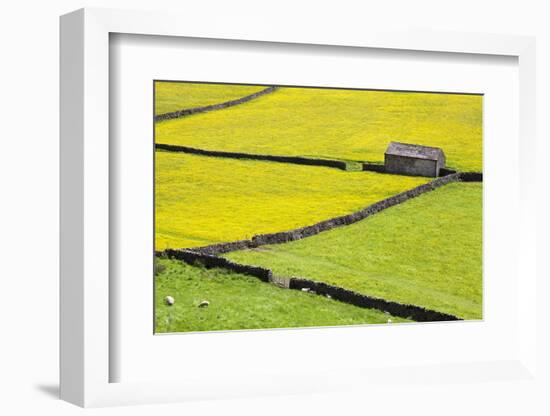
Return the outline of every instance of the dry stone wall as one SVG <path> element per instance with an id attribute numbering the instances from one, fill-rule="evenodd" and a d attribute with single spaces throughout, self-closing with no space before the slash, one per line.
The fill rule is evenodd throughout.
<path id="1" fill-rule="evenodd" d="M 336 168 L 345 171 L 347 167 L 346 163 L 342 161 L 325 159 L 306 158 L 302 157 L 268 155 L 244 153 L 240 152 L 234 152 L 218 151 L 201 149 L 185 146 L 165 144 L 158 143 L 154 145 L 156 149 L 169 151 L 200 155 L 204 156 L 221 157 L 239 159 L 256 160 L 295 164 L 313 166 L 318 166 Z"/>
<path id="2" fill-rule="evenodd" d="M 168 249 L 163 252 L 163 255 L 175 259 L 180 260 L 192 265 L 198 262 L 208 268 L 222 268 L 243 274 L 254 276 L 265 282 L 270 282 L 272 275 L 272 270 L 256 266 L 240 264 L 227 259 L 226 258 L 195 252 L 191 250 L 180 250 Z"/>
<path id="3" fill-rule="evenodd" d="M 275 233 L 255 235 L 249 240 L 242 240 L 235 242 L 214 244 L 206 246 L 193 248 L 194 251 L 200 252 L 206 254 L 215 255 L 243 249 L 254 248 L 264 245 L 273 244 L 280 244 L 301 239 L 312 236 L 331 229 L 355 223 L 381 211 L 438 188 L 446 184 L 453 182 L 457 182 L 461 180 L 461 173 L 457 173 L 438 178 L 430 182 L 411 189 L 373 204 L 353 213 L 346 215 L 325 220 L 309 226 L 287 231 Z"/>
<path id="4" fill-rule="evenodd" d="M 418 322 L 451 321 L 462 320 L 454 315 L 447 314 L 410 304 L 403 304 L 374 297 L 369 296 L 339 287 L 320 282 L 299 278 L 291 278 L 289 288 L 301 290 L 306 289 L 319 295 L 329 296 L 333 299 L 346 303 L 365 308 L 376 309 L 390 314 L 394 316 L 413 320 Z"/>
<path id="5" fill-rule="evenodd" d="M 222 109 L 241 104 L 252 100 L 261 96 L 275 91 L 277 87 L 271 86 L 260 91 L 237 99 L 228 101 L 221 103 L 211 105 L 179 110 L 177 111 L 161 114 L 155 116 L 155 121 L 160 121 L 167 120 L 204 112 Z"/>
<path id="6" fill-rule="evenodd" d="M 313 294 L 329 297 L 335 300 L 361 307 L 379 310 L 401 318 L 410 319 L 418 322 L 451 321 L 461 320 L 458 317 L 414 305 L 400 303 L 369 296 L 336 286 L 303 278 L 275 276 L 271 269 L 252 265 L 240 264 L 224 258 L 189 250 L 175 250 L 169 249 L 162 254 L 168 257 L 182 261 L 192 265 L 201 264 L 207 268 L 221 268 L 248 275 L 253 276 L 265 282 L 269 282 L 288 289 L 303 290 Z"/>

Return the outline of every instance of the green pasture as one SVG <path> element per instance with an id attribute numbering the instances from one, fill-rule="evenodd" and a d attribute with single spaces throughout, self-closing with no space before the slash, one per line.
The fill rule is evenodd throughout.
<path id="1" fill-rule="evenodd" d="M 216 104 L 240 98 L 267 88 L 263 86 L 234 85 L 220 84 L 205 84 L 181 82 L 173 82 L 155 81 L 155 115 L 191 108 Z"/>
<path id="2" fill-rule="evenodd" d="M 394 323 L 407 321 L 376 310 L 366 309 L 343 303 L 317 295 L 293 290 L 283 289 L 249 276 L 234 273 L 221 269 L 206 269 L 202 267 L 192 266 L 173 260 L 158 259 L 164 270 L 155 277 L 156 290 L 155 295 L 155 326 L 156 332 L 177 332 L 246 329 L 257 329 L 364 324 L 387 323 L 390 318 Z M 172 296 L 175 300 L 174 306 L 167 306 L 164 301 L 166 296 Z M 210 303 L 208 307 L 201 308 L 197 307 L 204 299 Z"/>
<path id="3" fill-rule="evenodd" d="M 453 183 L 386 210 L 355 224 L 326 232 L 301 240 L 280 245 L 265 246 L 252 250 L 229 253 L 225 256 L 238 262 L 268 267 L 280 276 L 297 276 L 322 281 L 385 299 L 417 305 L 452 314 L 465 319 L 482 319 L 482 185 L 478 183 Z"/>
<path id="4" fill-rule="evenodd" d="M 395 141 L 441 147 L 446 153 L 448 166 L 465 171 L 480 171 L 482 167 L 482 96 L 476 95 L 444 94 L 301 88 L 281 88 L 273 92 L 245 104 L 221 110 L 156 123 L 156 139 L 158 143 L 177 144 L 206 149 L 277 155 L 294 155 L 358 161 L 383 161 L 385 149 L 390 141 Z M 178 88 L 195 89 L 197 96 L 210 96 L 210 86 L 205 84 L 184 84 Z"/>
<path id="5" fill-rule="evenodd" d="M 250 238 L 256 234 L 284 231 L 308 225 L 333 217 L 350 213 L 383 199 L 427 182 L 429 178 L 407 177 L 369 172 L 347 172 L 332 168 L 305 166 L 281 163 L 220 158 L 156 151 L 155 193 L 156 251 L 168 248 L 186 248 Z"/>

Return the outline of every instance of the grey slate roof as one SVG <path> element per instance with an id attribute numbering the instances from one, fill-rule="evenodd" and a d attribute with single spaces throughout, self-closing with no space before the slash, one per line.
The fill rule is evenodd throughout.
<path id="1" fill-rule="evenodd" d="M 402 143 L 398 142 L 390 142 L 387 149 L 385 153 L 387 155 L 393 155 L 402 156 L 420 159 L 437 160 L 444 159 L 444 154 L 442 149 L 438 148 L 419 145 Z"/>

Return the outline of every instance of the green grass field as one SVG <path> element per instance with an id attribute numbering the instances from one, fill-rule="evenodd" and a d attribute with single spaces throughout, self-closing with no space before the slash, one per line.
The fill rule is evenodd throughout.
<path id="1" fill-rule="evenodd" d="M 383 161 L 385 149 L 390 141 L 396 141 L 442 147 L 446 153 L 448 166 L 465 171 L 480 171 L 482 167 L 482 95 L 439 94 L 325 89 L 281 88 L 274 92 L 242 105 L 184 118 L 164 121 L 156 124 L 156 141 L 160 143 L 177 144 L 206 149 L 277 155 L 296 155 L 358 161 Z M 211 86 L 184 84 L 185 88 L 197 89 L 197 95 L 208 94 Z"/>
<path id="2" fill-rule="evenodd" d="M 203 84 L 180 82 L 171 82 L 155 81 L 155 115 L 191 108 L 216 104 L 240 98 L 259 91 L 267 87 L 261 86 L 231 85 L 221 84 Z"/>
<path id="3" fill-rule="evenodd" d="M 386 323 L 390 318 L 394 323 L 407 321 L 376 310 L 361 308 L 335 301 L 318 295 L 284 289 L 249 276 L 229 272 L 221 269 L 206 269 L 171 260 L 159 259 L 159 263 L 166 269 L 155 278 L 156 286 L 155 300 L 156 304 L 156 332 L 175 332 L 243 329 L 256 329 Z M 174 306 L 167 306 L 164 302 L 164 298 L 169 295 L 175 298 Z M 200 309 L 197 304 L 206 299 L 211 305 Z"/>
<path id="4" fill-rule="evenodd" d="M 268 267 L 280 276 L 298 276 L 326 282 L 389 300 L 413 304 L 456 315 L 465 319 L 480 319 L 482 315 L 482 185 L 478 183 L 453 183 L 384 211 L 355 224 L 326 232 L 301 240 L 280 245 L 264 246 L 257 249 L 230 253 L 225 256 L 238 262 Z"/>
<path id="5" fill-rule="evenodd" d="M 407 177 L 367 172 L 347 172 L 331 168 L 304 166 L 290 164 L 199 156 L 157 151 L 156 156 L 155 196 L 156 212 L 156 250 L 170 248 L 186 248 L 250 238 L 256 234 L 283 231 L 311 224 L 336 216 L 352 212 L 385 198 L 427 182 L 429 178 Z"/>

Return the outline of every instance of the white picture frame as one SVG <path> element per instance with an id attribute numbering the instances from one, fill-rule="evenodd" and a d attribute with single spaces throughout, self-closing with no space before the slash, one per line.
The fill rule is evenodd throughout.
<path id="1" fill-rule="evenodd" d="M 535 43 L 534 38 L 504 35 L 382 31 L 354 28 L 329 35 L 320 28 L 303 31 L 295 31 L 265 24 L 242 28 L 238 34 L 229 22 L 220 21 L 211 26 L 200 19 L 175 14 L 99 9 L 83 9 L 61 17 L 61 357 L 61 398 L 82 407 L 178 401 L 223 397 L 245 397 L 266 394 L 289 394 L 330 391 L 349 388 L 351 384 L 366 385 L 383 376 L 384 369 L 374 370 L 369 374 L 344 368 L 321 380 L 317 373 L 272 375 L 269 380 L 235 380 L 235 374 L 212 375 L 178 381 L 110 382 L 110 364 L 118 358 L 110 351 L 109 312 L 111 298 L 109 249 L 110 201 L 109 114 L 109 36 L 113 33 L 271 42 L 312 45 L 332 45 L 336 47 L 376 48 L 447 53 L 501 55 L 517 57 L 519 64 L 519 88 L 520 190 L 517 251 L 521 279 L 517 294 L 518 342 L 517 354 L 499 362 L 477 362 L 458 366 L 448 363 L 436 368 L 427 366 L 418 370 L 421 378 L 433 377 L 433 372 L 447 372 L 447 377 L 480 382 L 471 374 L 487 369 L 519 381 L 536 376 L 536 323 L 528 317 L 536 316 L 535 228 L 533 179 L 529 174 L 535 150 Z"/>

